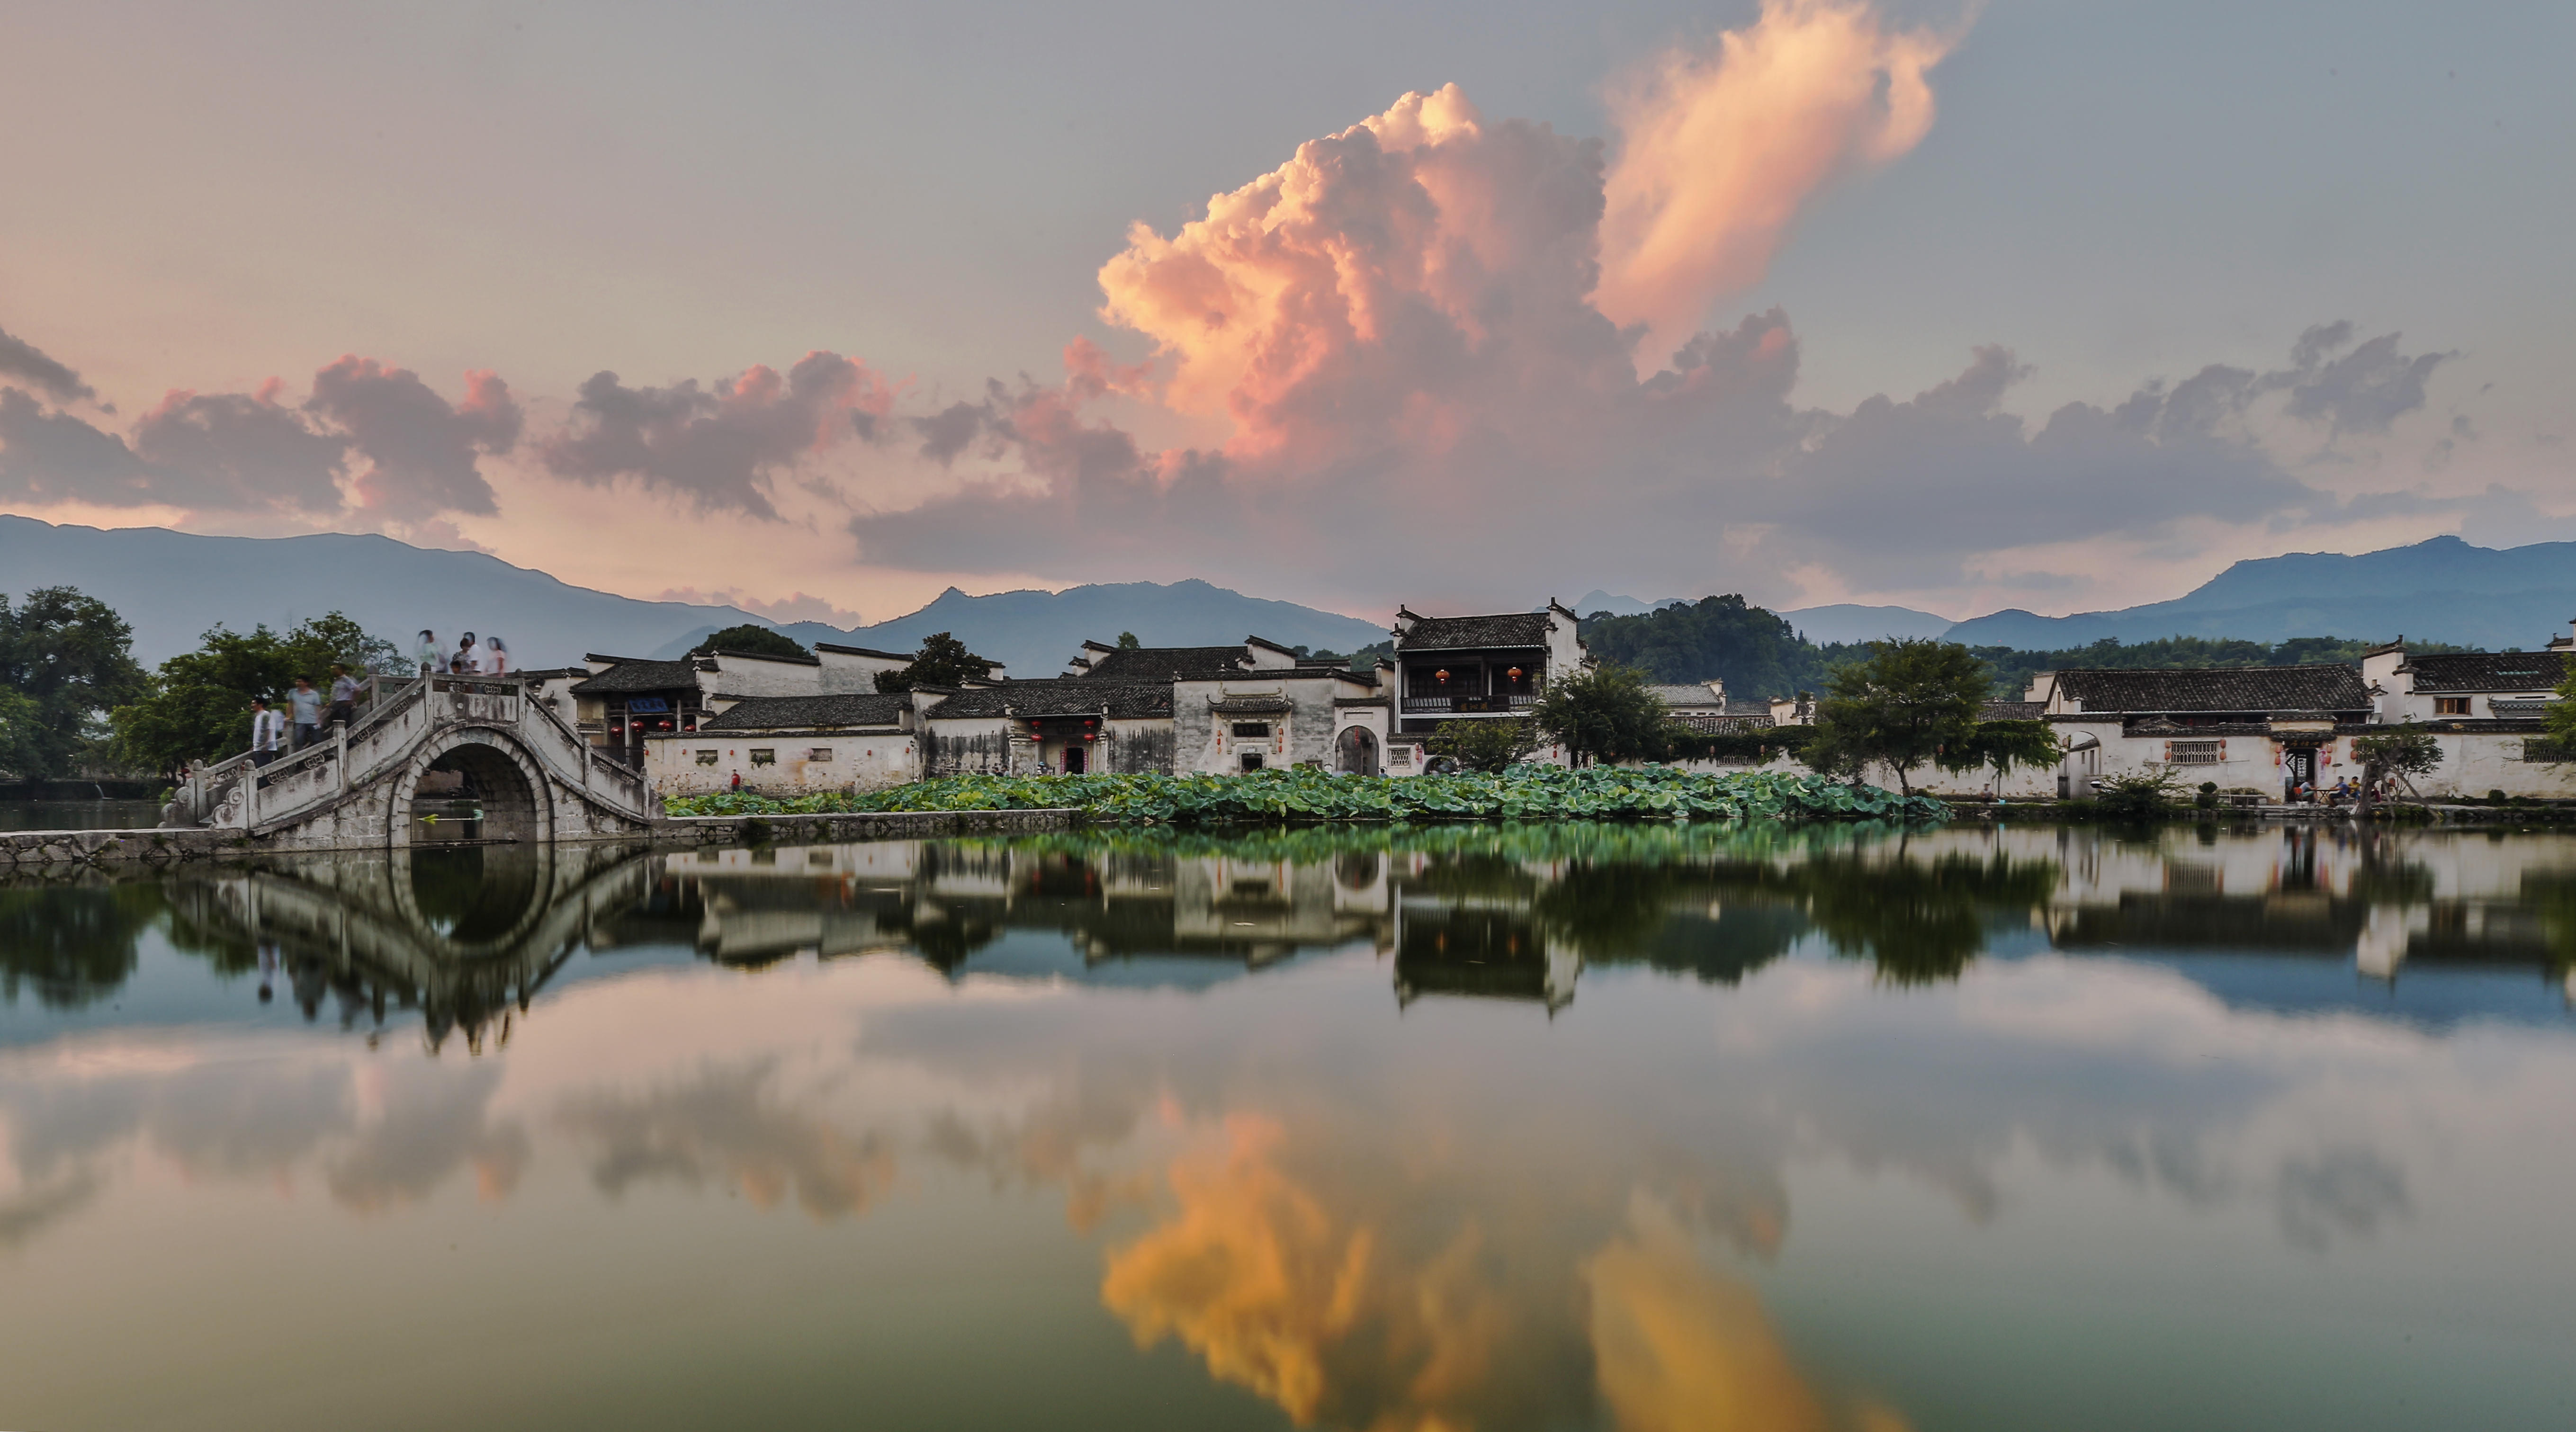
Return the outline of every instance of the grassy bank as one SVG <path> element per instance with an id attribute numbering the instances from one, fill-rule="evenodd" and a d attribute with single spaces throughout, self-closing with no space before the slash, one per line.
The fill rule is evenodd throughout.
<path id="1" fill-rule="evenodd" d="M 1685 820 L 1812 819 L 1942 820 L 1950 813 L 1940 801 L 1780 772 L 1696 773 L 1658 766 L 1569 770 L 1529 765 L 1496 775 L 1468 774 L 1390 778 L 1336 777 L 1305 769 L 1222 776 L 1119 775 L 946 777 L 878 791 L 775 798 L 747 792 L 672 799 L 667 807 L 671 815 L 779 815 L 938 810 L 1079 809 L 1099 821 L 1222 824 L 1368 820 Z"/>

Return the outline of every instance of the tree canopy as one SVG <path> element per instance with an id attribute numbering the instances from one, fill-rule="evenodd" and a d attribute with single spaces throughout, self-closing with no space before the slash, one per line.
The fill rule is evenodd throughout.
<path id="1" fill-rule="evenodd" d="M 1451 757 L 1467 770 L 1497 774 L 1533 751 L 1537 744 L 1531 722 L 1517 719 L 1459 719 L 1442 722 L 1425 745 L 1432 754 Z"/>
<path id="2" fill-rule="evenodd" d="M 1605 665 L 1636 666 L 1657 682 L 1682 683 L 1724 679 L 1731 693 L 1755 698 L 1821 685 L 1832 658 L 1846 651 L 1842 647 L 1821 648 L 1802 639 L 1787 621 L 1765 608 L 1749 605 L 1741 594 L 1729 594 L 1636 616 L 1596 614 L 1581 624 L 1587 649 Z"/>
<path id="3" fill-rule="evenodd" d="M 1911 773 L 1955 745 L 1964 749 L 1975 738 L 1989 682 L 1988 668 L 1964 646 L 1928 639 L 1904 639 L 1876 643 L 1868 659 L 1836 670 L 1816 711 L 1817 733 L 1800 755 L 1813 768 L 1829 774 L 1856 776 L 1865 765 L 1882 764 L 1897 776 L 1902 794 L 1911 794 Z"/>
<path id="4" fill-rule="evenodd" d="M 104 722 L 109 710 L 142 694 L 148 678 L 130 654 L 131 627 L 108 605 L 69 586 L 31 590 L 16 606 L 0 595 L 0 769 L 39 780 L 70 774 L 79 758 L 99 748 L 107 734 Z"/>
<path id="5" fill-rule="evenodd" d="M 693 656 L 704 656 L 717 651 L 730 651 L 756 655 L 799 657 L 811 655 L 809 649 L 783 633 L 757 623 L 745 623 L 712 632 L 688 653 Z"/>
<path id="6" fill-rule="evenodd" d="M 1548 680 L 1532 713 L 1536 727 L 1569 750 L 1579 761 L 1616 762 L 1656 758 L 1663 754 L 1668 708 L 1648 687 L 1643 673 L 1633 668 L 1604 664 Z"/>
<path id="7" fill-rule="evenodd" d="M 874 681 L 879 692 L 902 692 L 921 686 L 953 688 L 970 679 L 982 679 L 989 676 L 994 663 L 971 652 L 949 632 L 938 632 L 926 638 L 910 665 L 900 671 L 879 673 Z"/>
<path id="8" fill-rule="evenodd" d="M 343 664 L 356 676 L 405 669 L 393 644 L 368 635 L 354 620 L 334 612 L 301 623 L 281 636 L 263 624 L 244 635 L 219 625 L 205 633 L 200 649 L 164 661 L 143 695 L 111 712 L 119 756 L 129 765 L 171 774 L 186 764 L 231 755 L 247 747 L 251 698 L 278 703 L 301 675 L 327 691 L 330 665 Z"/>

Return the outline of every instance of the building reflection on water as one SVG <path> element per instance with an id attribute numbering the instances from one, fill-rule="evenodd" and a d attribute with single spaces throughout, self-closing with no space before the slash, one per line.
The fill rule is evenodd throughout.
<path id="1" fill-rule="evenodd" d="M 1322 951 L 1369 950 L 1385 962 L 1398 1006 L 1433 997 L 1520 1001 L 1553 1015 L 1571 1005 L 1586 971 L 1630 965 L 1727 985 L 1801 947 L 1869 962 L 1892 985 L 1955 979 L 1973 960 L 2052 953 L 2168 962 L 2233 1000 L 2292 1007 L 2386 1007 L 2401 1015 L 2563 1014 L 2576 987 L 2576 841 L 2562 836 L 2183 828 L 2126 836 L 2070 827 L 1892 832 L 1831 828 L 1477 827 L 1200 837 L 1119 835 L 688 850 L 487 846 L 364 859 L 317 859 L 146 880 L 0 888 L 0 995 L 64 1009 L 103 998 L 132 973 L 135 941 L 150 928 L 228 972 L 266 971 L 307 1018 L 371 1028 L 416 1011 L 432 1046 L 500 1039 L 547 985 L 653 951 L 754 970 L 781 961 L 899 953 L 948 975 L 1204 988 Z M 2394 990 L 2441 971 L 2476 979 L 2426 1003 L 2393 999 Z M 2260 980 L 2225 965 L 2258 961 Z"/>

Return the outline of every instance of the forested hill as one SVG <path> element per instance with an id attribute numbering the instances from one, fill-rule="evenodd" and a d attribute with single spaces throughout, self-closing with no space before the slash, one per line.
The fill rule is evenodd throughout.
<path id="1" fill-rule="evenodd" d="M 1597 613 L 1582 620 L 1581 631 L 1591 653 L 1602 661 L 1641 668 L 1659 682 L 1681 683 L 1723 679 L 1732 698 L 1753 699 L 1822 689 L 1833 667 L 1867 655 L 1867 644 L 1815 644 L 1807 641 L 1780 615 L 1728 594 L 1631 617 Z M 1970 648 L 1994 669 L 1998 697 L 2019 696 L 2035 672 L 2071 668 L 2158 668 L 2256 666 L 2332 663 L 2356 665 L 2372 640 L 2312 635 L 2272 644 L 2246 640 L 2176 637 L 2126 643 L 2108 637 L 2082 646 L 2046 651 L 1986 645 Z M 2438 643 L 2409 642 L 2410 651 L 2441 652 L 2465 649 Z"/>

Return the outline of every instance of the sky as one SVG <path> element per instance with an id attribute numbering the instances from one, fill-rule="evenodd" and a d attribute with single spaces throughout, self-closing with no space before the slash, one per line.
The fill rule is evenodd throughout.
<path id="1" fill-rule="evenodd" d="M 716 596 L 783 618 L 886 620 L 940 592 L 1190 577 L 1355 614 L 1521 608 L 1599 588 L 1649 598 L 1734 591 L 1781 609 L 1839 601 L 2057 613 L 2169 598 L 2248 556 L 2374 549 L 2450 532 L 2493 547 L 2576 537 L 2567 401 L 2576 371 L 2576 92 L 2562 80 L 2576 20 L 2568 6 L 1755 0 L 1709 4 L 899 6 L 552 4 L 28 4 L 12 7 L 0 88 L 0 510 L 59 521 L 261 535 L 344 529 L 480 551 L 631 596 Z"/>

